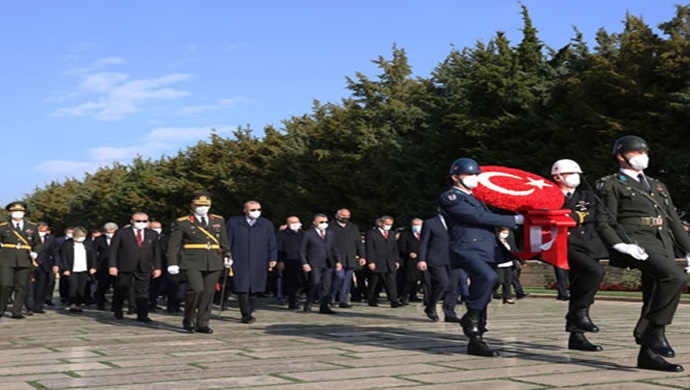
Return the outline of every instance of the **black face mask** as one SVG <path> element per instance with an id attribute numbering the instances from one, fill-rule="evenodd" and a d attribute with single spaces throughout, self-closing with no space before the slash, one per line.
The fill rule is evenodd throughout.
<path id="1" fill-rule="evenodd" d="M 342 223 L 347 223 L 349 222 L 349 218 L 339 218 L 338 221 Z"/>

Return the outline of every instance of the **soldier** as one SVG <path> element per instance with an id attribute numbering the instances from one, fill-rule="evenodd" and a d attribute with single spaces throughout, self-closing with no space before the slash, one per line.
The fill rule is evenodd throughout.
<path id="1" fill-rule="evenodd" d="M 173 224 L 170 235 L 167 254 L 168 266 L 167 270 L 170 275 L 177 275 L 182 269 L 187 283 L 184 306 L 183 328 L 190 333 L 196 332 L 209 334 L 214 332 L 209 326 L 211 312 L 211 304 L 215 290 L 215 286 L 224 267 L 229 268 L 232 262 L 228 242 L 225 224 L 223 217 L 208 213 L 211 206 L 211 196 L 206 193 L 200 193 L 193 196 L 191 203 L 192 214 L 178 218 Z"/>
<path id="2" fill-rule="evenodd" d="M 602 346 L 590 343 L 585 336 L 585 332 L 597 333 L 600 329 L 590 320 L 589 309 L 594 302 L 595 295 L 604 277 L 604 267 L 599 263 L 599 259 L 607 257 L 606 251 L 596 231 L 595 222 L 597 201 L 593 192 L 579 189 L 581 168 L 575 161 L 568 159 L 557 160 L 552 166 L 551 174 L 555 182 L 563 192 L 566 200 L 562 208 L 572 210 L 570 217 L 574 219 L 577 225 L 569 230 L 568 243 L 568 258 L 570 285 L 570 293 L 569 308 L 566 317 L 566 331 L 570 333 L 568 347 L 573 350 L 594 351 L 602 351 Z"/>
<path id="3" fill-rule="evenodd" d="M 26 202 L 17 201 L 9 204 L 5 207 L 10 213 L 10 221 L 0 223 L 0 317 L 3 316 L 13 290 L 15 292 L 11 318 L 16 319 L 24 319 L 25 317 L 22 313 L 22 306 L 25 300 L 26 284 L 32 269 L 32 264 L 40 250 L 41 242 L 37 225 L 24 219 L 27 208 Z"/>
<path id="4" fill-rule="evenodd" d="M 440 196 L 441 210 L 447 224 L 450 243 L 450 262 L 452 268 L 462 268 L 468 273 L 471 282 L 469 296 L 466 301 L 467 311 L 460 321 L 463 332 L 469 339 L 467 353 L 472 355 L 492 357 L 500 355 L 484 342 L 482 336 L 486 329 L 486 310 L 492 296 L 492 292 L 498 281 L 496 266 L 497 257 L 495 252 L 498 248 L 494 228 L 504 226 L 514 228 L 525 221 L 522 215 L 501 215 L 490 212 L 485 204 L 474 197 L 472 191 L 478 184 L 479 165 L 474 159 L 460 158 L 453 163 L 449 172 L 454 186 Z"/>
<path id="5" fill-rule="evenodd" d="M 690 259 L 690 239 L 684 230 L 665 185 L 660 181 L 647 177 L 644 172 L 648 165 L 650 148 L 641 137 L 628 135 L 620 138 L 614 143 L 613 154 L 620 166 L 619 172 L 602 178 L 597 184 L 597 190 L 602 202 L 597 214 L 596 225 L 604 243 L 608 246 L 612 265 L 640 269 L 643 298 L 641 316 L 634 331 L 636 342 L 641 345 L 637 361 L 637 368 L 675 372 L 683 372 L 683 366 L 666 361 L 663 357 L 674 357 L 675 353 L 665 337 L 665 326 L 671 323 L 687 280 L 682 270 L 676 263 L 674 253 L 675 244 L 686 254 L 686 259 Z"/>

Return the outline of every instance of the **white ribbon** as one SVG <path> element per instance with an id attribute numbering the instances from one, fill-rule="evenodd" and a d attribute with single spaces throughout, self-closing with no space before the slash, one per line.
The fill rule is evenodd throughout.
<path id="1" fill-rule="evenodd" d="M 537 253 L 549 250 L 552 246 L 556 240 L 557 236 L 557 232 L 558 228 L 555 226 L 551 226 L 551 240 L 545 243 L 542 243 L 542 229 L 540 226 L 536 226 L 532 225 L 529 232 L 530 238 L 530 247 L 532 253 Z"/>

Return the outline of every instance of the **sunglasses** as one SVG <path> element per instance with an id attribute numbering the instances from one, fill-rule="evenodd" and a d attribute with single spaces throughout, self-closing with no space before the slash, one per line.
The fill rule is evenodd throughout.
<path id="1" fill-rule="evenodd" d="M 259 208 L 253 208 L 255 209 L 250 209 L 250 211 L 260 211 L 263 209 Z"/>
<path id="2" fill-rule="evenodd" d="M 145 223 L 149 221 L 147 220 L 135 220 L 135 222 L 142 223 L 142 222 Z"/>

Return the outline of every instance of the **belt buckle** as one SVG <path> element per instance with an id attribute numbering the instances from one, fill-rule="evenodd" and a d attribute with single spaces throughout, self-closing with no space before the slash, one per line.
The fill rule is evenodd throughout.
<path id="1" fill-rule="evenodd" d="M 664 225 L 663 224 L 663 218 L 661 217 L 654 217 L 656 218 L 652 218 L 653 223 L 658 226 Z"/>
<path id="2" fill-rule="evenodd" d="M 20 250 L 22 245 L 20 244 L 22 243 L 17 243 L 16 245 L 16 249 L 19 250 Z"/>
<path id="3" fill-rule="evenodd" d="M 209 250 L 211 249 L 211 245 L 208 241 L 206 244 L 206 249 Z"/>

